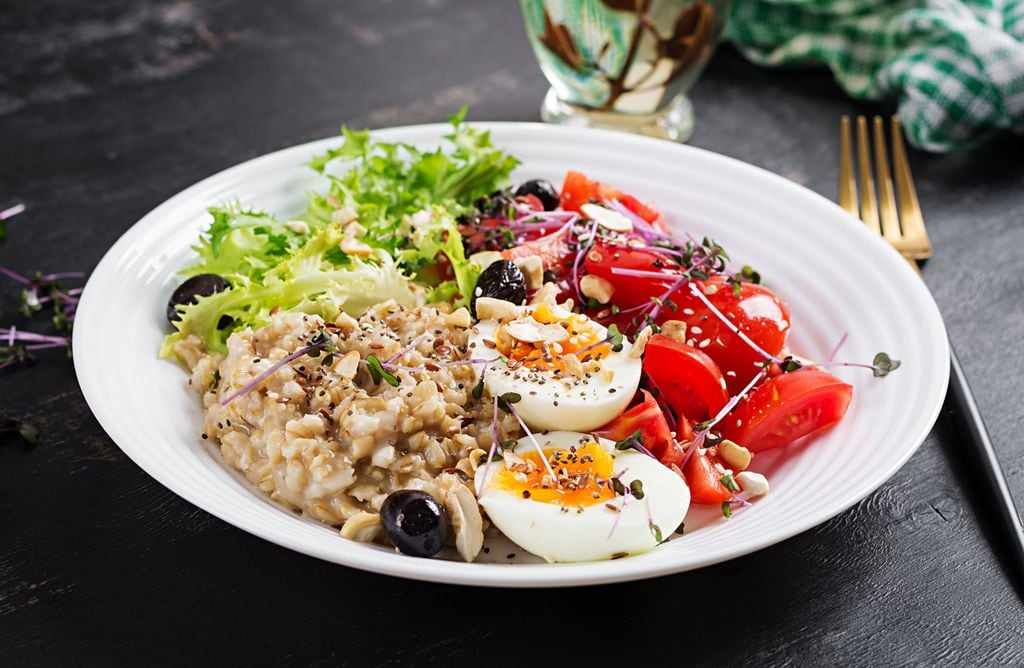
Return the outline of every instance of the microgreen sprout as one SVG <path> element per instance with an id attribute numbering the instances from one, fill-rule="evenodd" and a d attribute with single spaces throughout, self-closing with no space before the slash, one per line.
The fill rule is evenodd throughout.
<path id="1" fill-rule="evenodd" d="M 247 384 L 221 401 L 221 405 L 225 406 L 241 396 L 259 387 L 262 382 L 286 365 L 299 358 L 308 355 L 315 358 L 319 356 L 322 350 L 328 350 L 329 354 L 338 352 L 331 338 L 325 331 L 321 330 L 310 339 L 310 343 L 282 359 L 257 376 Z"/>
<path id="2" fill-rule="evenodd" d="M 28 446 L 33 446 L 37 444 L 38 438 L 38 429 L 26 421 L 21 419 L 7 417 L 3 412 L 0 412 L 0 436 L 11 433 L 17 434 L 20 439 Z"/>
<path id="3" fill-rule="evenodd" d="M 374 383 L 378 386 L 382 380 L 395 387 L 400 386 L 400 380 L 394 375 L 385 369 L 382 362 L 374 354 L 368 354 L 365 359 L 366 366 Z"/>
<path id="4" fill-rule="evenodd" d="M 645 494 L 643 488 L 643 484 L 641 480 L 637 479 L 630 482 L 629 489 L 633 497 L 639 500 L 644 498 Z"/>
<path id="5" fill-rule="evenodd" d="M 731 505 L 731 501 L 723 501 L 721 505 L 722 515 L 727 519 L 731 517 L 732 512 Z"/>
<path id="6" fill-rule="evenodd" d="M 720 480 L 721 484 L 728 490 L 731 492 L 738 492 L 741 490 L 730 473 L 721 477 Z"/>
<path id="7" fill-rule="evenodd" d="M 623 451 L 632 449 L 637 451 L 650 457 L 656 459 L 656 457 L 644 446 L 642 430 L 638 429 L 624 439 L 615 442 L 615 449 L 619 451 Z"/>
<path id="8" fill-rule="evenodd" d="M 5 240 L 7 235 L 6 220 L 7 220 L 25 211 L 26 207 L 23 203 L 19 203 L 6 208 L 0 212 L 0 240 Z"/>

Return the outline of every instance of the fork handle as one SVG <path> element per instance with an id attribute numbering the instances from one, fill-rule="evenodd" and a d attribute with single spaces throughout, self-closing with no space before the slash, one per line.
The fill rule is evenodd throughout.
<path id="1" fill-rule="evenodd" d="M 1024 528 L 998 461 L 993 445 L 951 341 L 949 345 L 951 371 L 947 407 L 951 410 L 966 442 L 977 456 L 970 458 L 976 461 L 990 493 L 989 510 L 994 510 L 1004 528 L 1012 563 L 1020 582 L 1024 587 Z"/>

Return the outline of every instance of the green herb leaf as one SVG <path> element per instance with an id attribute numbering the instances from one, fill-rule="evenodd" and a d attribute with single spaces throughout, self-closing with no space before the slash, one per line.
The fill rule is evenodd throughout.
<path id="1" fill-rule="evenodd" d="M 641 480 L 637 479 L 632 481 L 629 486 L 630 491 L 633 496 L 638 500 L 643 499 L 645 494 L 643 488 L 643 484 Z"/>
<path id="2" fill-rule="evenodd" d="M 499 448 L 504 451 L 514 449 L 519 442 L 515 440 L 507 440 L 499 444 Z"/>
<path id="3" fill-rule="evenodd" d="M 873 364 L 873 375 L 876 377 L 884 377 L 901 366 L 901 361 L 890 358 L 890 356 L 884 352 L 880 352 L 874 357 Z"/>
<path id="4" fill-rule="evenodd" d="M 515 392 L 507 392 L 499 396 L 498 401 L 498 405 L 501 410 L 507 413 L 512 413 L 513 411 L 510 405 L 517 403 L 522 399 L 521 395 Z"/>
<path id="5" fill-rule="evenodd" d="M 382 380 L 395 387 L 399 386 L 400 382 L 397 377 L 385 370 L 380 360 L 375 355 L 371 354 L 366 357 L 365 361 L 369 372 L 374 383 L 378 386 Z"/>
<path id="6" fill-rule="evenodd" d="M 615 445 L 615 449 L 620 451 L 632 449 L 640 451 L 643 446 L 643 437 L 641 429 L 638 429 L 626 438 L 616 442 Z"/>
<path id="7" fill-rule="evenodd" d="M 609 482 L 612 489 L 615 494 L 620 496 L 624 496 L 626 492 L 626 488 L 618 478 L 611 478 Z"/>
<path id="8" fill-rule="evenodd" d="M 649 528 L 651 531 L 653 536 L 658 544 L 665 542 L 660 527 L 652 522 L 649 523 Z"/>
<path id="9" fill-rule="evenodd" d="M 720 480 L 724 487 L 731 492 L 739 492 L 740 488 L 739 487 L 730 473 L 721 477 Z"/>
<path id="10" fill-rule="evenodd" d="M 787 356 L 782 362 L 780 366 L 781 370 L 785 373 L 796 371 L 803 368 L 803 364 L 791 356 Z"/>
<path id="11" fill-rule="evenodd" d="M 608 340 L 612 346 L 612 350 L 619 353 L 623 348 L 623 336 L 618 327 L 614 322 L 608 328 Z"/>
<path id="12" fill-rule="evenodd" d="M 481 378 L 473 388 L 471 394 L 474 399 L 479 399 L 482 397 L 484 389 L 484 384 L 482 376 Z"/>
<path id="13" fill-rule="evenodd" d="M 679 526 L 675 529 L 674 533 L 682 535 L 685 531 L 685 522 L 681 522 Z"/>
<path id="14" fill-rule="evenodd" d="M 731 505 L 730 501 L 723 501 L 721 507 L 723 516 L 727 519 L 731 517 Z"/>

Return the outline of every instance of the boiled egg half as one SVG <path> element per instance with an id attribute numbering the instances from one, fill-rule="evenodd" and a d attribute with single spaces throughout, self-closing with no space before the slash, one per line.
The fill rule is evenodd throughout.
<path id="1" fill-rule="evenodd" d="M 477 375 L 484 373 L 484 385 L 493 397 L 513 392 L 522 398 L 515 406 L 521 418 L 533 429 L 589 431 L 606 424 L 627 408 L 639 385 L 642 364 L 640 357 L 630 357 L 631 344 L 623 339 L 621 349 L 616 352 L 605 327 L 583 314 L 574 313 L 558 306 L 540 304 L 529 308 L 516 318 L 500 322 L 492 319 L 479 321 L 470 337 L 469 344 L 473 357 L 496 360 L 486 368 L 476 367 Z"/>
<path id="2" fill-rule="evenodd" d="M 686 515 L 690 499 L 688 487 L 680 476 L 651 457 L 634 450 L 617 451 L 613 442 L 570 430 L 523 437 L 501 459 L 480 467 L 476 472 L 475 483 L 479 503 L 496 527 L 511 540 L 526 550 L 551 562 L 568 562 L 602 560 L 648 551 L 675 531 Z"/>

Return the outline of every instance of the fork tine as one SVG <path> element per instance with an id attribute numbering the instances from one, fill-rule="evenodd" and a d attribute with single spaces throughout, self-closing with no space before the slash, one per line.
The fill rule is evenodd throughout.
<path id="1" fill-rule="evenodd" d="M 860 204 L 861 220 L 876 233 L 881 234 L 876 204 L 874 181 L 871 169 L 868 138 L 867 122 L 865 116 L 857 116 L 857 143 L 858 155 Z"/>
<path id="2" fill-rule="evenodd" d="M 906 253 L 917 259 L 924 259 L 931 256 L 932 248 L 924 225 L 920 207 L 910 171 L 903 140 L 902 131 L 898 118 L 894 115 L 891 120 L 891 128 L 894 172 L 899 205 L 901 223 L 906 241 L 913 242 L 914 247 Z"/>
<path id="3" fill-rule="evenodd" d="M 841 119 L 840 136 L 839 193 L 838 203 L 845 210 L 855 216 L 858 214 L 856 181 L 853 172 L 851 125 L 849 116 L 844 115 Z"/>
<path id="4" fill-rule="evenodd" d="M 881 116 L 875 116 L 873 120 L 874 148 L 876 171 L 876 178 L 878 190 L 881 228 L 883 237 L 891 243 L 900 241 L 902 237 L 899 219 L 897 215 L 893 186 L 889 165 L 883 122 Z"/>

